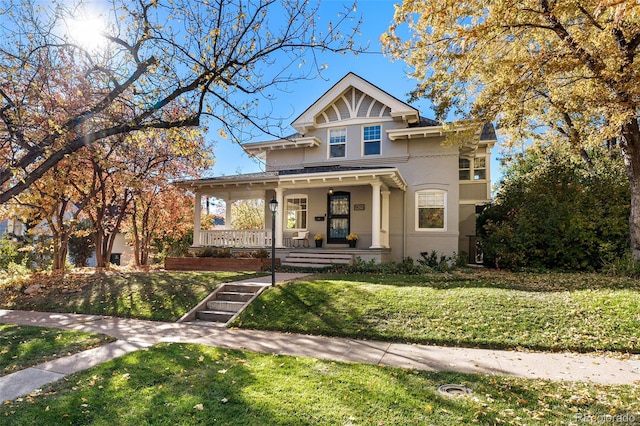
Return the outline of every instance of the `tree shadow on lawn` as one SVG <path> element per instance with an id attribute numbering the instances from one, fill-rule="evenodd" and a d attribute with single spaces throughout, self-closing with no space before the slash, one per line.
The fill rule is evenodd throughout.
<path id="1" fill-rule="evenodd" d="M 337 274 L 315 275 L 317 279 L 344 281 L 350 281 L 362 283 L 391 285 L 396 286 L 424 286 L 436 289 L 461 288 L 496 288 L 535 292 L 558 292 L 580 290 L 612 289 L 640 290 L 640 280 L 630 278 L 609 276 L 601 274 L 591 273 L 552 272 L 544 273 L 510 272 L 491 270 L 472 271 L 456 271 L 449 273 L 435 273 L 416 275 L 371 274 Z"/>
<path id="2" fill-rule="evenodd" d="M 626 390 L 619 401 L 616 395 L 610 402 L 600 394 L 617 395 L 618 387 L 594 387 L 579 383 L 561 383 L 505 377 L 445 372 L 431 372 L 318 360 L 310 358 L 273 355 L 184 344 L 167 343 L 120 357 L 45 388 L 41 396 L 13 402 L 0 407 L 0 413 L 7 425 L 30 424 L 89 424 L 192 425 L 219 422 L 223 424 L 471 424 L 494 424 L 518 418 L 524 423 L 534 421 L 546 424 L 563 424 L 575 419 L 575 412 L 606 413 L 629 401 L 630 391 Z M 438 386 L 451 383 L 461 384 L 473 390 L 470 397 L 447 397 L 438 392 Z M 573 404 L 571 394 L 583 399 Z M 635 401 L 628 409 L 638 407 Z"/>
<path id="3" fill-rule="evenodd" d="M 37 294 L 25 295 L 20 288 L 9 290 L 5 289 L 0 295 L 0 306 L 12 309 L 33 310 L 38 311 L 79 313 L 141 318 L 154 320 L 175 321 L 204 298 L 221 282 L 243 279 L 256 274 L 242 274 L 195 272 L 110 272 L 94 274 L 67 274 L 34 276 L 33 281 L 39 283 L 42 288 Z"/>

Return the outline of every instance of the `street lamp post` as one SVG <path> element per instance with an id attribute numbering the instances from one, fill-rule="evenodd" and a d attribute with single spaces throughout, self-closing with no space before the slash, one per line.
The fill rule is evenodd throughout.
<path id="1" fill-rule="evenodd" d="M 273 197 L 269 203 L 269 208 L 272 214 L 272 230 L 271 253 L 271 271 L 272 279 L 271 285 L 275 287 L 275 225 L 276 221 L 275 220 L 276 214 L 278 207 L 278 201 Z"/>

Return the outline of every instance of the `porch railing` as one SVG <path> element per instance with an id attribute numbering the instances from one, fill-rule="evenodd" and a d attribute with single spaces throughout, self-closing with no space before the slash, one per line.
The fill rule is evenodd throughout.
<path id="1" fill-rule="evenodd" d="M 200 230 L 200 246 L 228 247 L 236 247 L 240 248 L 257 247 L 270 247 L 272 239 L 271 236 L 271 230 L 263 229 L 259 230 Z"/>

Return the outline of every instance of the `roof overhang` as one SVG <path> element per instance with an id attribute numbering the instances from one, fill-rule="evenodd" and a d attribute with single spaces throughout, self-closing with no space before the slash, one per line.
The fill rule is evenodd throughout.
<path id="1" fill-rule="evenodd" d="M 317 137 L 307 136 L 301 136 L 303 137 L 285 138 L 278 140 L 243 144 L 242 147 L 249 155 L 258 157 L 263 159 L 267 151 L 295 148 L 310 148 L 319 146 L 321 142 Z"/>
<path id="2" fill-rule="evenodd" d="M 480 125 L 475 122 L 468 122 L 461 122 L 449 123 L 439 126 L 433 126 L 417 127 L 387 130 L 387 135 L 391 141 L 421 139 L 436 137 L 453 136 L 453 143 L 457 143 L 460 148 L 460 154 L 463 156 L 473 156 L 481 142 L 492 146 L 496 142 L 495 137 L 491 139 L 481 140 L 481 136 L 486 125 Z M 459 139 L 455 138 L 462 137 Z"/>
<path id="3" fill-rule="evenodd" d="M 381 168 L 377 169 L 355 170 L 311 173 L 289 174 L 279 176 L 279 186 L 283 188 L 296 188 L 303 187 L 307 188 L 333 186 L 335 187 L 344 186 L 367 185 L 373 183 L 380 182 L 388 188 L 395 188 L 404 191 L 407 189 L 407 183 L 396 168 Z"/>
<path id="4" fill-rule="evenodd" d="M 277 188 L 289 189 L 298 188 L 310 188 L 367 185 L 374 183 L 380 183 L 386 187 L 399 189 L 403 191 L 407 190 L 407 183 L 396 168 L 376 168 L 372 169 L 347 170 L 305 173 L 270 172 L 205 179 L 190 180 L 175 182 L 176 186 L 196 192 L 211 193 L 226 193 L 242 191 L 262 191 Z"/>

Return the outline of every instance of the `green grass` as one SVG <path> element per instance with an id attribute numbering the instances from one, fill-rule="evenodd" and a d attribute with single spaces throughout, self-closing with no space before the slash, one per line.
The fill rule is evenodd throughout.
<path id="1" fill-rule="evenodd" d="M 43 388 L 41 392 L 4 405 L 0 409 L 3 425 L 53 424 L 58 425 L 196 425 L 209 424 L 232 425 L 405 425 L 425 424 L 438 425 L 467 424 L 568 424 L 586 416 L 640 416 L 640 387 L 610 386 L 440 372 L 425 372 L 368 365 L 324 361 L 307 358 L 269 355 L 183 344 L 160 344 L 113 360 Z M 461 383 L 472 390 L 472 396 L 454 398 L 440 395 L 436 388 L 445 383 Z"/>
<path id="2" fill-rule="evenodd" d="M 65 331 L 43 327 L 0 324 L 0 377 L 22 369 L 64 356 L 102 345 L 116 339 L 102 334 L 73 331 Z"/>
<path id="3" fill-rule="evenodd" d="M 51 312 L 94 314 L 162 321 L 175 321 L 194 307 L 220 283 L 253 277 L 255 273 L 215 272 L 150 272 L 148 273 L 114 273 L 85 275 L 79 274 L 71 274 L 50 276 L 44 275 L 35 276 L 27 283 L 18 288 L 6 287 L 0 294 L 0 307 L 7 309 L 28 310 Z M 25 286 L 36 282 L 43 287 L 43 291 L 28 297 L 21 291 Z"/>
<path id="4" fill-rule="evenodd" d="M 292 332 L 428 344 L 506 349 L 521 348 L 556 351 L 569 350 L 584 352 L 595 351 L 610 351 L 640 353 L 640 287 L 637 281 L 590 274 L 514 274 L 494 273 L 463 273 L 422 276 L 366 275 L 321 276 L 272 289 L 262 294 L 235 322 L 234 326 Z"/>

